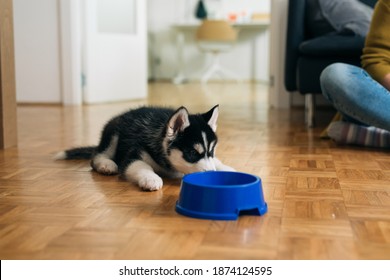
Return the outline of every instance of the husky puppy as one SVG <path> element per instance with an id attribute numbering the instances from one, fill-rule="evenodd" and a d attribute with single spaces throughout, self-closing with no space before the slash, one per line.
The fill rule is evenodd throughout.
<path id="1" fill-rule="evenodd" d="M 98 146 L 75 148 L 58 153 L 55 159 L 91 159 L 91 167 L 100 174 L 108 175 L 119 174 L 129 181 L 137 183 L 142 190 L 154 191 L 162 188 L 163 182 L 160 176 L 178 177 L 184 174 L 200 171 L 219 170 L 235 170 L 221 163 L 215 156 L 215 152 L 218 140 L 216 135 L 218 112 L 218 105 L 207 112 L 202 114 L 189 114 L 185 107 L 181 107 L 175 110 L 169 108 L 149 107 L 141 107 L 124 113 L 111 119 L 105 126 L 102 132 L 100 142 Z"/>

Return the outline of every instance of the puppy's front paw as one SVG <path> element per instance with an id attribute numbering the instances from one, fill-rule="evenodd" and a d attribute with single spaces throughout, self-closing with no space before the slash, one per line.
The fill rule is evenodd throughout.
<path id="1" fill-rule="evenodd" d="M 161 189 L 163 185 L 163 181 L 158 175 L 154 174 L 149 174 L 151 175 L 141 177 L 138 182 L 139 187 L 143 190 L 148 191 L 155 191 Z"/>

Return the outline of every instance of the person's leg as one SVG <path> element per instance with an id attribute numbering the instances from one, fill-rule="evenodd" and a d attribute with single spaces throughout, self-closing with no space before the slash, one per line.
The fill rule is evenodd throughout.
<path id="1" fill-rule="evenodd" d="M 389 131 L 371 126 L 366 126 L 348 122 L 340 121 L 336 121 L 331 123 L 327 129 L 327 133 L 329 137 L 339 144 L 350 144 L 362 146 L 381 148 L 390 148 L 390 133 Z"/>
<path id="2" fill-rule="evenodd" d="M 335 63 L 324 69 L 320 78 L 323 95 L 329 100 L 340 113 L 347 117 L 349 121 L 357 120 L 363 124 L 380 128 L 390 131 L 390 92 L 376 81 L 372 79 L 368 73 L 361 68 L 351 65 L 340 63 Z"/>
<path id="3" fill-rule="evenodd" d="M 389 73 L 386 75 L 385 76 L 381 82 L 381 83 L 386 89 L 390 91 L 390 73 Z"/>

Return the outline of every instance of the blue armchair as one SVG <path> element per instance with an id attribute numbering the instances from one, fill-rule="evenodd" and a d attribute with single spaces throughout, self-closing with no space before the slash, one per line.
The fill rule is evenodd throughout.
<path id="1" fill-rule="evenodd" d="M 320 80 L 319 78 L 322 71 L 325 67 L 335 62 L 342 62 L 360 66 L 360 56 L 361 56 L 365 38 L 354 34 L 345 34 L 338 32 L 330 32 L 317 37 L 313 36 L 308 25 L 308 0 L 290 0 L 288 6 L 288 20 L 286 44 L 285 69 L 285 76 L 284 83 L 287 91 L 297 91 L 305 96 L 305 116 L 307 125 L 310 127 L 314 126 L 315 94 L 321 94 Z M 359 0 L 373 8 L 377 0 Z"/>

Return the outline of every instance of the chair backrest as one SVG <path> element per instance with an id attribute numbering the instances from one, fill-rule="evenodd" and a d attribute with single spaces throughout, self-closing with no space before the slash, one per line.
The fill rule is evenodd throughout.
<path id="1" fill-rule="evenodd" d="M 219 42 L 217 41 L 226 42 L 232 42 L 236 41 L 237 37 L 237 32 L 227 21 L 223 20 L 204 20 L 201 24 L 197 30 L 196 35 L 196 39 L 199 41 L 212 41 Z"/>

